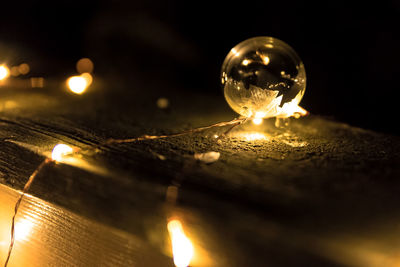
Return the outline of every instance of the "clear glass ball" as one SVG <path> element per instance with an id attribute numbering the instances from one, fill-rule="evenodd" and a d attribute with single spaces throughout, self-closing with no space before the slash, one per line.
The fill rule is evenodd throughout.
<path id="1" fill-rule="evenodd" d="M 294 50 L 286 43 L 278 39 L 271 37 L 255 37 L 244 41 L 235 46 L 226 57 L 222 66 L 221 75 L 221 82 L 223 87 L 225 99 L 233 110 L 243 116 L 255 118 L 284 117 L 292 116 L 294 111 L 303 97 L 306 86 L 306 75 L 304 66 L 301 60 Z"/>

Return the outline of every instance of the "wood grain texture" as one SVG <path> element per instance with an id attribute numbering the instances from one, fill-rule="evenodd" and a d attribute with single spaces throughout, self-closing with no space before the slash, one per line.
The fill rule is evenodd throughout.
<path id="1" fill-rule="evenodd" d="M 397 259 L 392 252 L 400 252 L 400 245 L 393 246 L 391 252 L 385 252 L 386 248 L 394 244 L 392 235 L 400 237 L 396 227 L 400 214 L 398 209 L 400 178 L 399 138 L 353 127 L 316 116 L 312 116 L 294 121 L 289 129 L 282 130 L 274 128 L 272 121 L 266 121 L 262 126 L 244 125 L 232 132 L 229 137 L 218 143 L 212 135 L 222 133 L 223 129 L 208 130 L 201 133 L 173 138 L 102 146 L 96 153 L 84 150 L 112 138 L 129 138 L 147 134 L 168 134 L 232 119 L 235 115 L 229 111 L 223 99 L 205 95 L 194 95 L 189 92 L 173 91 L 164 96 L 170 98 L 171 106 L 169 110 L 156 109 L 155 101 L 160 93 L 156 88 L 145 93 L 133 90 L 123 94 L 98 88 L 85 95 L 76 97 L 56 90 L 10 92 L 6 88 L 0 101 L 13 101 L 13 108 L 3 108 L 0 117 L 0 182 L 20 190 L 27 178 L 57 143 L 65 143 L 82 149 L 80 161 L 83 165 L 52 164 L 43 169 L 31 188 L 31 194 L 98 223 L 107 225 L 128 233 L 144 243 L 157 248 L 162 252 L 167 239 L 165 226 L 168 216 L 179 216 L 192 234 L 201 257 L 193 262 L 193 266 L 378 266 L 393 266 Z M 193 154 L 216 150 L 222 154 L 218 162 L 208 165 L 193 160 Z M 166 189 L 177 181 L 180 185 L 177 206 L 172 206 L 165 201 Z M 249 141 L 248 132 L 258 132 L 264 139 Z M 376 265 L 370 258 L 379 255 Z M 353 251 L 359 256 L 350 256 Z M 167 160 L 160 160 L 162 154 Z"/>

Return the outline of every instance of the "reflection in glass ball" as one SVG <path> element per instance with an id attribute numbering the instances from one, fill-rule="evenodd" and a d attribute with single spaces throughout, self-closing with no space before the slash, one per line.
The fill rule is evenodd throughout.
<path id="1" fill-rule="evenodd" d="M 242 116 L 254 118 L 284 117 L 297 116 L 307 112 L 298 105 L 304 94 L 306 85 L 306 75 L 304 66 L 301 60 L 294 50 L 284 42 L 272 37 L 256 37 L 244 41 L 235 46 L 226 57 L 223 64 L 221 72 L 221 80 L 224 91 L 225 98 L 231 108 Z"/>

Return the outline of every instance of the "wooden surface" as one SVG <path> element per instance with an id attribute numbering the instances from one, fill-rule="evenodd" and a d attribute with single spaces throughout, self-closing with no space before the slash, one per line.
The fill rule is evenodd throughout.
<path id="1" fill-rule="evenodd" d="M 31 188 L 31 195 L 57 205 L 62 209 L 105 226 L 98 231 L 106 231 L 111 227 L 154 249 L 153 253 L 170 257 L 166 227 L 167 218 L 172 216 L 181 219 L 196 248 L 192 266 L 398 266 L 400 262 L 400 213 L 398 209 L 400 184 L 399 138 L 353 127 L 313 115 L 293 121 L 289 129 L 276 129 L 271 121 L 265 121 L 262 126 L 255 126 L 250 123 L 238 128 L 219 144 L 213 136 L 222 133 L 224 129 L 216 129 L 188 136 L 134 143 L 102 146 L 95 152 L 88 150 L 110 138 L 126 138 L 149 134 L 166 134 L 233 119 L 235 115 L 229 109 L 222 96 L 203 95 L 177 90 L 163 91 L 159 88 L 151 88 L 145 92 L 137 90 L 113 90 L 103 81 L 94 86 L 87 94 L 80 96 L 72 95 L 55 85 L 45 89 L 15 90 L 11 87 L 0 87 L 0 182 L 15 189 L 21 189 L 29 176 L 57 143 L 64 143 L 84 150 L 68 164 L 50 164 L 43 169 Z M 222 154 L 218 161 L 209 165 L 193 160 L 193 153 L 217 151 Z M 176 205 L 166 202 L 167 187 L 178 185 L 178 197 Z M 170 109 L 163 110 L 157 108 L 156 99 L 161 96 L 170 99 Z M 81 247 L 82 252 L 90 250 L 90 241 L 86 241 L 87 246 Z M 86 267 L 86 262 L 77 260 L 75 264 Z M 125 239 L 115 239 L 123 244 Z M 60 235 L 66 229 L 60 228 Z M 106 237 L 113 239 L 112 233 Z M 248 140 L 255 137 L 259 140 Z"/>

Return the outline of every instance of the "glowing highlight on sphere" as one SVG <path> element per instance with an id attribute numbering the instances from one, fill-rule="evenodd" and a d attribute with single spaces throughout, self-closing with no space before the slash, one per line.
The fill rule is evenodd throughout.
<path id="1" fill-rule="evenodd" d="M 258 125 L 262 124 L 263 120 L 262 118 L 256 118 L 251 121 L 256 125 Z"/>
<path id="2" fill-rule="evenodd" d="M 250 61 L 246 59 L 242 61 L 242 65 L 247 66 L 250 62 Z"/>
<path id="3" fill-rule="evenodd" d="M 258 119 L 265 118 L 278 117 L 282 118 L 291 116 L 298 117 L 306 113 L 298 105 L 303 97 L 306 86 L 306 75 L 304 65 L 295 51 L 287 44 L 282 41 L 272 37 L 261 36 L 246 40 L 236 45 L 225 58 L 221 70 L 221 83 L 223 87 L 225 99 L 229 105 L 234 111 L 243 116 L 252 119 L 257 119 L 255 122 L 261 122 Z"/>
<path id="4" fill-rule="evenodd" d="M 8 67 L 4 65 L 0 65 L 0 81 L 3 80 L 4 80 L 9 77 L 10 73 L 10 71 Z"/>
<path id="5" fill-rule="evenodd" d="M 181 222 L 176 220 L 169 221 L 167 226 L 172 244 L 172 248 L 174 261 L 175 266 L 180 267 L 188 267 L 193 256 L 194 252 L 193 246 L 191 242 L 184 233 Z"/>
<path id="6" fill-rule="evenodd" d="M 270 58 L 267 56 L 263 56 L 261 57 L 264 64 L 264 65 L 268 65 L 270 61 Z"/>
<path id="7" fill-rule="evenodd" d="M 64 144 L 57 144 L 53 149 L 51 157 L 54 161 L 58 161 L 58 162 L 62 161 L 64 156 L 68 155 L 73 153 L 73 149 L 69 146 Z"/>
<path id="8" fill-rule="evenodd" d="M 81 94 L 85 92 L 88 86 L 88 82 L 84 77 L 78 76 L 72 76 L 67 80 L 67 84 L 70 91 L 76 94 Z"/>

